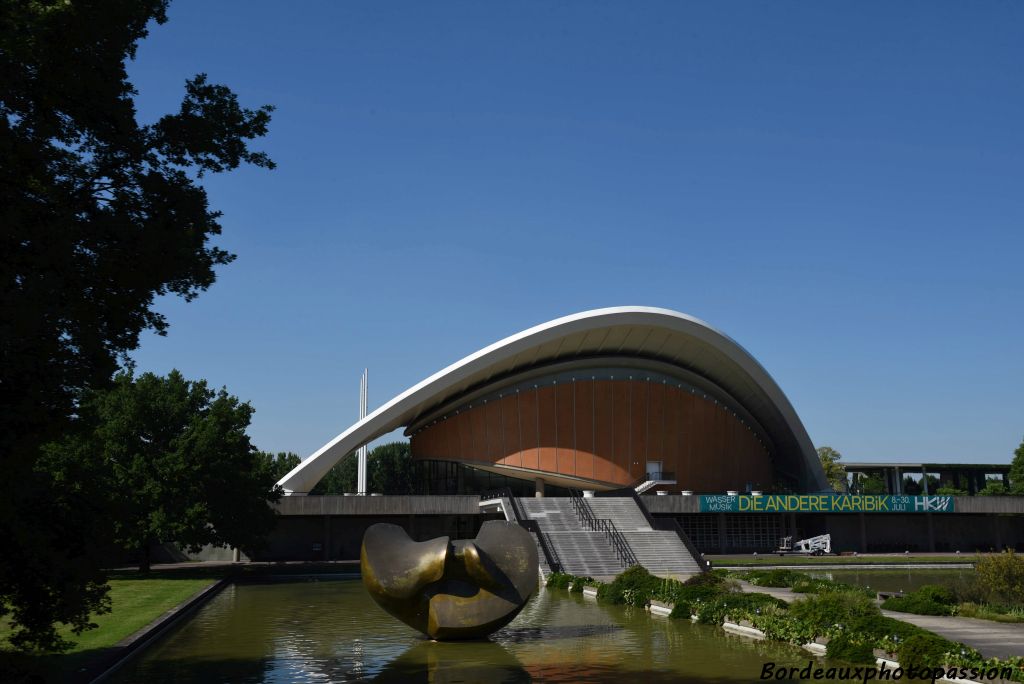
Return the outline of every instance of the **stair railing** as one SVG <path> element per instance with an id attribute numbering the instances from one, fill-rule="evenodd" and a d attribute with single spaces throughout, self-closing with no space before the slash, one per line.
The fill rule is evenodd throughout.
<path id="1" fill-rule="evenodd" d="M 654 518 L 651 514 L 634 488 L 628 487 L 600 493 L 601 496 L 612 497 L 632 498 L 642 513 L 652 529 L 657 530 L 674 532 L 687 549 L 702 571 L 710 571 L 710 565 L 692 542 L 675 518 Z"/>
<path id="2" fill-rule="evenodd" d="M 581 525 L 592 531 L 599 531 L 603 533 L 607 541 L 612 547 L 621 563 L 626 567 L 637 565 L 638 561 L 625 539 L 612 520 L 603 518 L 599 519 L 594 517 L 593 513 L 586 501 L 574 490 L 570 490 L 570 500 Z"/>
<path id="3" fill-rule="evenodd" d="M 496 499 L 503 499 L 509 502 L 513 519 L 521 527 L 529 532 L 536 538 L 541 551 L 550 569 L 554 572 L 563 571 L 563 565 L 550 539 L 541 530 L 538 521 L 529 518 L 520 508 L 510 488 L 506 487 L 481 494 L 481 500 Z"/>

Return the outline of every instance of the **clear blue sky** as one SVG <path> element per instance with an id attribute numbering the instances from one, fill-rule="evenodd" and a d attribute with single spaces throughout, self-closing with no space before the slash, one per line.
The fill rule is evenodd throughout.
<path id="1" fill-rule="evenodd" d="M 249 169 L 207 179 L 211 205 L 224 212 L 221 245 L 240 256 L 196 302 L 159 301 L 171 324 L 168 338 L 147 335 L 135 356 L 139 371 L 180 369 L 251 401 L 257 411 L 250 432 L 259 448 L 311 453 L 356 419 L 359 372 L 369 366 L 371 409 L 465 354 L 526 327 L 579 310 L 629 304 L 667 307 L 702 318 L 734 338 L 762 362 L 789 396 L 816 445 L 832 445 L 849 460 L 1008 461 L 1024 433 L 1024 3 L 617 2 L 303 3 L 177 1 L 143 44 L 131 69 L 143 121 L 177 107 L 185 78 L 202 71 L 233 88 L 247 106 L 276 105 L 270 135 L 257 143 L 280 164 L 276 171 Z"/>

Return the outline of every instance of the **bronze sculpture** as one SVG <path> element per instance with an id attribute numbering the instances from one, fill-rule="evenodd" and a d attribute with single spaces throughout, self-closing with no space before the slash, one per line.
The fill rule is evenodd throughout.
<path id="1" fill-rule="evenodd" d="M 400 526 L 383 523 L 373 525 L 365 532 L 361 552 L 361 566 L 363 583 L 370 595 L 387 612 L 435 640 L 452 640 L 482 638 L 506 625 L 517 615 L 536 588 L 538 571 L 537 547 L 531 534 L 516 524 L 503 521 L 484 522 L 475 540 L 450 540 L 447 536 L 415 543 Z"/>

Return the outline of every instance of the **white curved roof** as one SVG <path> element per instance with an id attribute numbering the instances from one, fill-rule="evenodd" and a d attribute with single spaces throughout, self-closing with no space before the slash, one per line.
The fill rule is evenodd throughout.
<path id="1" fill-rule="evenodd" d="M 668 363 L 704 376 L 725 390 L 759 422 L 773 442 L 777 465 L 789 465 L 789 470 L 800 477 L 807 490 L 825 490 L 829 488 L 810 438 L 787 398 L 765 369 L 739 344 L 699 319 L 672 310 L 648 307 L 613 307 L 578 313 L 547 322 L 501 340 L 458 361 L 398 395 L 326 444 L 281 479 L 279 483 L 290 494 L 307 493 L 346 454 L 390 431 L 405 426 L 458 397 L 493 380 L 538 365 L 597 355 L 632 356 Z"/>

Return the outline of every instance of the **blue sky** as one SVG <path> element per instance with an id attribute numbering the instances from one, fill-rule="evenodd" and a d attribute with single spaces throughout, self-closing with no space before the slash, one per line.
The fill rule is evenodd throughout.
<path id="1" fill-rule="evenodd" d="M 250 432 L 259 448 L 311 453 L 357 417 L 359 372 L 369 366 L 371 409 L 465 354 L 532 325 L 584 309 L 631 304 L 667 307 L 702 318 L 734 338 L 760 360 L 789 396 L 816 445 L 832 445 L 849 460 L 1008 461 L 1024 433 L 1024 231 L 1024 5 L 1017 3 L 574 2 L 322 3 L 177 2 L 170 5 L 169 23 L 153 28 L 130 68 L 144 122 L 177 108 L 185 79 L 200 71 L 233 88 L 247 106 L 276 105 L 270 135 L 256 144 L 278 162 L 277 170 L 245 169 L 206 180 L 212 206 L 224 212 L 221 246 L 239 255 L 197 301 L 159 300 L 172 326 L 166 339 L 148 335 L 135 355 L 139 371 L 179 369 L 251 401 L 257 412 Z"/>

